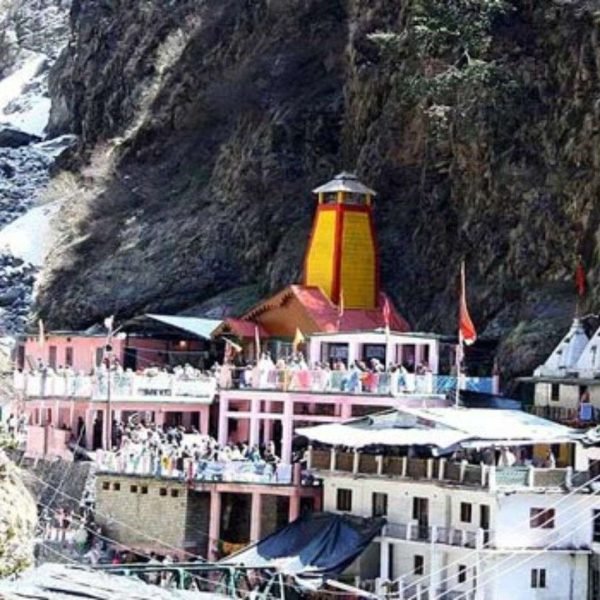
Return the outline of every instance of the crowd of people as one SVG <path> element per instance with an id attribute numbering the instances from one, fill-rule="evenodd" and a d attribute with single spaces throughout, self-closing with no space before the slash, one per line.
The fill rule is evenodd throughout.
<path id="1" fill-rule="evenodd" d="M 282 465 L 273 440 L 261 447 L 240 442 L 221 445 L 212 437 L 200 434 L 193 428 L 187 429 L 181 426 L 161 426 L 143 421 L 124 423 L 114 421 L 112 429 L 112 452 L 97 451 L 97 463 L 101 470 L 134 474 L 147 474 L 159 477 L 169 477 L 196 480 L 255 480 L 281 482 L 281 478 L 288 479 L 292 476 L 288 465 Z"/>
<path id="2" fill-rule="evenodd" d="M 303 354 L 297 353 L 275 361 L 269 353 L 262 353 L 260 359 L 252 364 L 243 365 L 227 363 L 221 366 L 216 366 L 215 371 L 219 385 L 223 389 L 234 387 L 244 388 L 301 390 L 326 392 L 333 391 L 356 393 L 366 392 L 371 393 L 392 394 L 415 391 L 422 382 L 429 378 L 432 382 L 432 371 L 427 363 L 423 362 L 415 367 L 396 364 L 387 366 L 376 357 L 367 361 L 355 360 L 348 367 L 345 361 L 339 358 L 329 362 L 319 362 L 309 365 Z"/>

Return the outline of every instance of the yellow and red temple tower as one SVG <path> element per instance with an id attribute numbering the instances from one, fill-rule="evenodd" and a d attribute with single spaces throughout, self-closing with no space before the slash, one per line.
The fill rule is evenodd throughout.
<path id="1" fill-rule="evenodd" d="M 338 175 L 331 181 L 313 190 L 318 197 L 318 206 L 306 255 L 304 274 L 304 285 L 319 287 L 335 305 L 343 304 L 343 309 L 375 309 L 379 303 L 378 259 L 372 214 L 372 202 L 376 193 L 360 182 L 355 175 L 344 172 Z"/>
<path id="2" fill-rule="evenodd" d="M 323 332 L 369 330 L 387 326 L 392 330 L 401 332 L 410 330 L 408 323 L 395 309 L 391 301 L 380 291 L 378 250 L 373 220 L 373 203 L 376 192 L 359 181 L 356 175 L 343 172 L 327 183 L 313 190 L 319 200 L 305 257 L 303 283 L 291 285 L 256 305 L 238 318 L 226 319 L 213 335 L 229 333 L 241 339 L 253 340 L 257 334 L 262 338 L 292 339 L 298 329 L 304 334 Z"/>

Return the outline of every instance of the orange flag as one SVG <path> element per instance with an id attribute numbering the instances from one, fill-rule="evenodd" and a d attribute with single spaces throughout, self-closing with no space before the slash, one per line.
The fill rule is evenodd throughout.
<path id="1" fill-rule="evenodd" d="M 467 305 L 466 294 L 465 265 L 463 260 L 461 267 L 461 287 L 459 313 L 459 338 L 460 342 L 469 345 L 473 344 L 477 338 L 476 330 L 469 313 Z"/>

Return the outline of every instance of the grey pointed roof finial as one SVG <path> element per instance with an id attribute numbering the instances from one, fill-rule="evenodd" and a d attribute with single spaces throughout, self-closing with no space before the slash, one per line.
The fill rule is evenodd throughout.
<path id="1" fill-rule="evenodd" d="M 335 176 L 332 180 L 314 189 L 313 193 L 317 194 L 322 193 L 346 192 L 376 196 L 376 192 L 358 180 L 356 174 L 344 171 Z"/>

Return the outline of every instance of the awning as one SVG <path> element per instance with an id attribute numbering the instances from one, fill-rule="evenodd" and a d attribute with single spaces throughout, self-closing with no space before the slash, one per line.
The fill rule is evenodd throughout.
<path id="1" fill-rule="evenodd" d="M 145 314 L 143 317 L 157 321 L 207 340 L 211 340 L 211 334 L 223 322 L 219 320 L 197 317 L 175 316 L 151 314 Z"/>
<path id="2" fill-rule="evenodd" d="M 449 448 L 465 440 L 465 434 L 451 430 L 400 428 L 378 429 L 366 429 L 339 424 L 329 424 L 295 429 L 295 434 L 307 437 L 310 440 L 329 445 L 341 445 L 353 448 L 359 448 L 376 445 L 395 446 L 410 446 L 414 445 L 433 446 L 440 448 Z"/>
<path id="3" fill-rule="evenodd" d="M 340 445 L 355 448 L 380 445 L 391 446 L 428 446 L 441 449 L 450 449 L 458 445 L 466 447 L 484 447 L 494 445 L 524 445 L 565 443 L 581 441 L 583 434 L 578 431 L 518 410 L 462 408 L 449 407 L 413 408 L 406 407 L 355 419 L 342 424 L 328 424 L 296 429 L 296 433 L 314 441 L 329 445 Z"/>
<path id="4" fill-rule="evenodd" d="M 347 515 L 328 513 L 308 513 L 262 540 L 234 555 L 220 561 L 225 564 L 238 564 L 253 568 L 274 568 L 282 574 L 295 576 L 299 583 L 312 587 L 323 583 L 324 578 L 339 575 L 365 550 L 370 543 L 381 531 L 386 522 L 384 518 L 373 518 L 369 519 Z"/>

